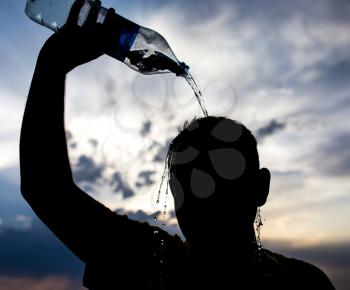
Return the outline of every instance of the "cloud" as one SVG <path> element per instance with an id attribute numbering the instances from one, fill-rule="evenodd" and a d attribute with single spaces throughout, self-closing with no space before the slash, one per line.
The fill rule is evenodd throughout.
<path id="1" fill-rule="evenodd" d="M 77 164 L 74 167 L 73 173 L 74 179 L 77 183 L 82 182 L 92 182 L 90 183 L 96 182 L 100 177 L 101 179 L 103 171 L 105 166 L 101 165 L 97 165 L 93 159 L 85 155 L 81 155 L 78 160 Z"/>
<path id="2" fill-rule="evenodd" d="M 266 125 L 258 129 L 255 135 L 258 142 L 260 142 L 265 138 L 272 135 L 286 127 L 286 124 L 273 119 Z"/>
<path id="3" fill-rule="evenodd" d="M 22 214 L 18 214 L 15 218 L 14 220 L 15 222 L 13 226 L 14 229 L 27 230 L 32 228 L 33 219 L 32 216 L 27 216 Z"/>
<path id="4" fill-rule="evenodd" d="M 325 140 L 323 142 L 319 149 L 316 160 L 314 160 L 314 166 L 324 174 L 328 176 L 349 176 L 350 172 L 350 150 L 349 152 L 350 144 L 350 132 L 337 135 L 332 137 L 332 136 Z"/>
<path id="5" fill-rule="evenodd" d="M 67 130 L 65 132 L 67 142 L 71 141 L 73 139 L 73 135 L 71 131 Z"/>
<path id="6" fill-rule="evenodd" d="M 9 228 L 4 229 L 0 235 L 0 276 L 6 276 L 15 277 L 19 276 L 36 277 L 44 277 L 52 275 L 61 275 L 73 277 L 82 277 L 82 263 L 45 227 L 35 218 L 33 227 L 21 230 L 17 229 Z"/>
<path id="7" fill-rule="evenodd" d="M 52 276 L 40 278 L 25 277 L 18 277 L 6 276 L 0 275 L 0 290 L 16 290 L 20 289 L 33 290 L 70 290 L 75 289 L 75 290 L 79 289 L 83 290 L 82 283 L 79 279 L 75 279 L 70 277 L 62 276 Z"/>
<path id="8" fill-rule="evenodd" d="M 293 246 L 287 242 L 279 241 L 271 241 L 267 240 L 264 244 L 268 248 L 292 257 L 303 259 L 310 261 L 319 265 L 327 265 L 327 267 L 339 267 L 350 268 L 350 243 L 347 242 L 331 243 L 309 246 Z"/>
<path id="9" fill-rule="evenodd" d="M 172 218 L 176 218 L 176 214 L 175 210 L 173 210 L 169 212 L 170 217 Z"/>
<path id="10" fill-rule="evenodd" d="M 144 122 L 142 127 L 140 131 L 141 136 L 144 137 L 145 137 L 150 134 L 152 127 L 152 122 L 148 120 Z"/>
<path id="11" fill-rule="evenodd" d="M 157 151 L 156 152 L 153 158 L 153 161 L 156 162 L 164 162 L 169 148 L 170 144 L 172 140 L 172 138 L 170 138 L 166 140 L 164 145 L 157 142 L 156 141 L 152 143 L 152 148 L 156 148 Z"/>
<path id="12" fill-rule="evenodd" d="M 22 225 L 27 223 L 23 221 L 23 217 L 28 217 L 32 215 L 32 211 L 23 198 L 20 192 L 20 188 L 19 184 L 18 177 L 19 168 L 6 168 L 0 171 L 0 217 L 2 220 L 4 226 L 12 226 L 16 225 L 20 227 Z M 15 174 L 15 176 L 11 175 Z"/>
<path id="13" fill-rule="evenodd" d="M 346 60 L 342 60 L 328 64 L 324 64 L 317 67 L 317 70 L 320 72 L 317 81 L 322 82 L 319 84 L 323 87 L 327 88 L 327 87 L 331 83 L 335 85 L 343 87 L 344 86 L 346 87 L 348 83 L 348 73 L 350 70 L 350 60 L 348 59 L 344 59 Z M 326 86 L 325 85 L 326 83 L 328 85 Z"/>
<path id="14" fill-rule="evenodd" d="M 105 172 L 108 171 L 108 167 L 105 162 L 96 162 L 93 158 L 86 155 L 80 155 L 77 160 L 73 167 L 73 173 L 74 181 L 78 184 L 82 186 L 85 191 L 93 193 L 96 193 L 97 188 L 100 186 L 112 186 L 112 193 L 120 193 L 124 199 L 127 198 L 133 197 L 135 194 L 133 190 L 129 185 L 128 181 L 123 178 L 123 174 L 120 172 L 114 172 L 112 175 Z M 144 171 L 139 173 L 139 178 L 144 180 L 136 182 L 136 186 L 139 187 L 147 185 L 152 185 L 153 181 L 151 179 L 151 175 L 155 172 L 149 171 Z M 88 144 L 96 151 L 99 145 L 99 141 L 93 138 L 88 138 Z M 73 133 L 69 133 L 70 139 L 73 139 L 72 134 Z M 105 178 L 106 173 L 109 178 Z"/>
<path id="15" fill-rule="evenodd" d="M 96 148 L 98 145 L 98 140 L 94 139 L 95 138 L 91 138 L 88 140 L 90 144 L 93 148 Z"/>
<path id="16" fill-rule="evenodd" d="M 266 241 L 262 243 L 266 248 L 289 257 L 300 259 L 315 265 L 322 269 L 330 279 L 337 290 L 347 290 L 350 282 L 350 278 L 348 274 L 350 269 L 350 243 L 348 242 L 332 243 L 310 246 L 295 247 L 285 242 L 277 241 Z"/>
<path id="17" fill-rule="evenodd" d="M 153 185 L 155 182 L 152 178 L 153 175 L 156 174 L 156 171 L 151 170 L 147 170 L 145 171 L 141 171 L 138 176 L 141 181 L 138 181 L 135 183 L 136 187 L 141 187 Z"/>
<path id="18" fill-rule="evenodd" d="M 122 178 L 121 173 L 117 172 L 115 172 L 110 179 L 110 180 L 109 184 L 113 186 L 114 188 L 114 192 L 117 193 L 121 193 L 124 199 L 125 198 L 129 198 L 134 196 L 135 195 L 134 191 L 130 188 L 127 182 Z"/>

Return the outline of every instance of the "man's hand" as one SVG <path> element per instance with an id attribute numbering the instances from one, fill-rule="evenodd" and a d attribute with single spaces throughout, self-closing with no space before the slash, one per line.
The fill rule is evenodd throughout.
<path id="1" fill-rule="evenodd" d="M 101 2 L 99 1 L 95 1 L 96 3 L 93 7 L 86 22 L 83 27 L 78 27 L 77 22 L 79 13 L 85 1 L 83 0 L 77 0 L 74 4 L 70 13 L 67 23 L 56 33 L 51 36 L 46 42 L 40 52 L 39 57 L 39 61 L 43 64 L 51 66 L 55 69 L 61 70 L 62 73 L 67 73 L 78 66 L 91 61 L 101 56 L 103 53 L 104 42 L 106 41 L 106 29 L 102 24 L 96 23 L 96 19 Z M 110 14 L 113 11 L 109 11 Z"/>

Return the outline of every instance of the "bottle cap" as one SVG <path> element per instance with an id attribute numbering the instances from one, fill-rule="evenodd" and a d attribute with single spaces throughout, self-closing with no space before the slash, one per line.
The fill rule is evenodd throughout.
<path id="1" fill-rule="evenodd" d="M 180 62 L 179 64 L 181 68 L 181 72 L 180 72 L 175 75 L 180 76 L 185 76 L 187 75 L 189 70 L 189 66 L 184 63 L 185 62 Z"/>

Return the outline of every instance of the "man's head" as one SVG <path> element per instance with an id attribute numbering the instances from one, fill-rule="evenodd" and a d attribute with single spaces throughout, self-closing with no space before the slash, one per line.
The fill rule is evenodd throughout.
<path id="1" fill-rule="evenodd" d="M 168 163 L 170 174 L 170 187 L 174 197 L 176 213 L 180 227 L 187 239 L 191 241 L 197 238 L 202 239 L 228 226 L 242 229 L 251 227 L 255 218 L 257 207 L 262 206 L 266 201 L 269 190 L 270 174 L 266 168 L 260 169 L 256 140 L 249 130 L 243 125 L 225 117 L 210 117 L 194 119 L 189 123 L 185 123 L 185 127 L 172 142 L 169 149 Z"/>

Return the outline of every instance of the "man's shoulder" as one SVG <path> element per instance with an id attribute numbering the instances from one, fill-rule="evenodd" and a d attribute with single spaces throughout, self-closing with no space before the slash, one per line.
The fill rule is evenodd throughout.
<path id="1" fill-rule="evenodd" d="M 111 289 L 121 285 L 126 288 L 142 288 L 144 285 L 148 285 L 149 281 L 153 279 L 155 274 L 159 269 L 160 261 L 165 258 L 174 261 L 177 257 L 181 257 L 181 254 L 184 250 L 184 243 L 178 235 L 172 235 L 166 231 L 145 221 L 138 221 L 131 218 L 126 215 L 117 213 L 109 220 L 108 229 L 108 234 L 104 237 L 104 246 L 95 253 L 85 265 L 84 282 L 84 286 L 90 289 Z M 165 257 L 161 259 L 160 254 L 165 255 Z M 135 284 L 138 287 L 130 287 Z M 118 273 L 118 277 L 116 280 L 116 273 Z M 101 287 L 106 284 L 105 288 Z"/>
<path id="2" fill-rule="evenodd" d="M 299 289 L 335 289 L 330 280 L 327 276 L 321 269 L 316 266 L 312 264 L 295 258 L 287 257 L 281 254 L 276 253 L 266 249 L 263 250 L 265 263 L 270 264 L 271 267 L 277 269 L 281 276 L 288 280 L 292 283 L 298 284 Z"/>

